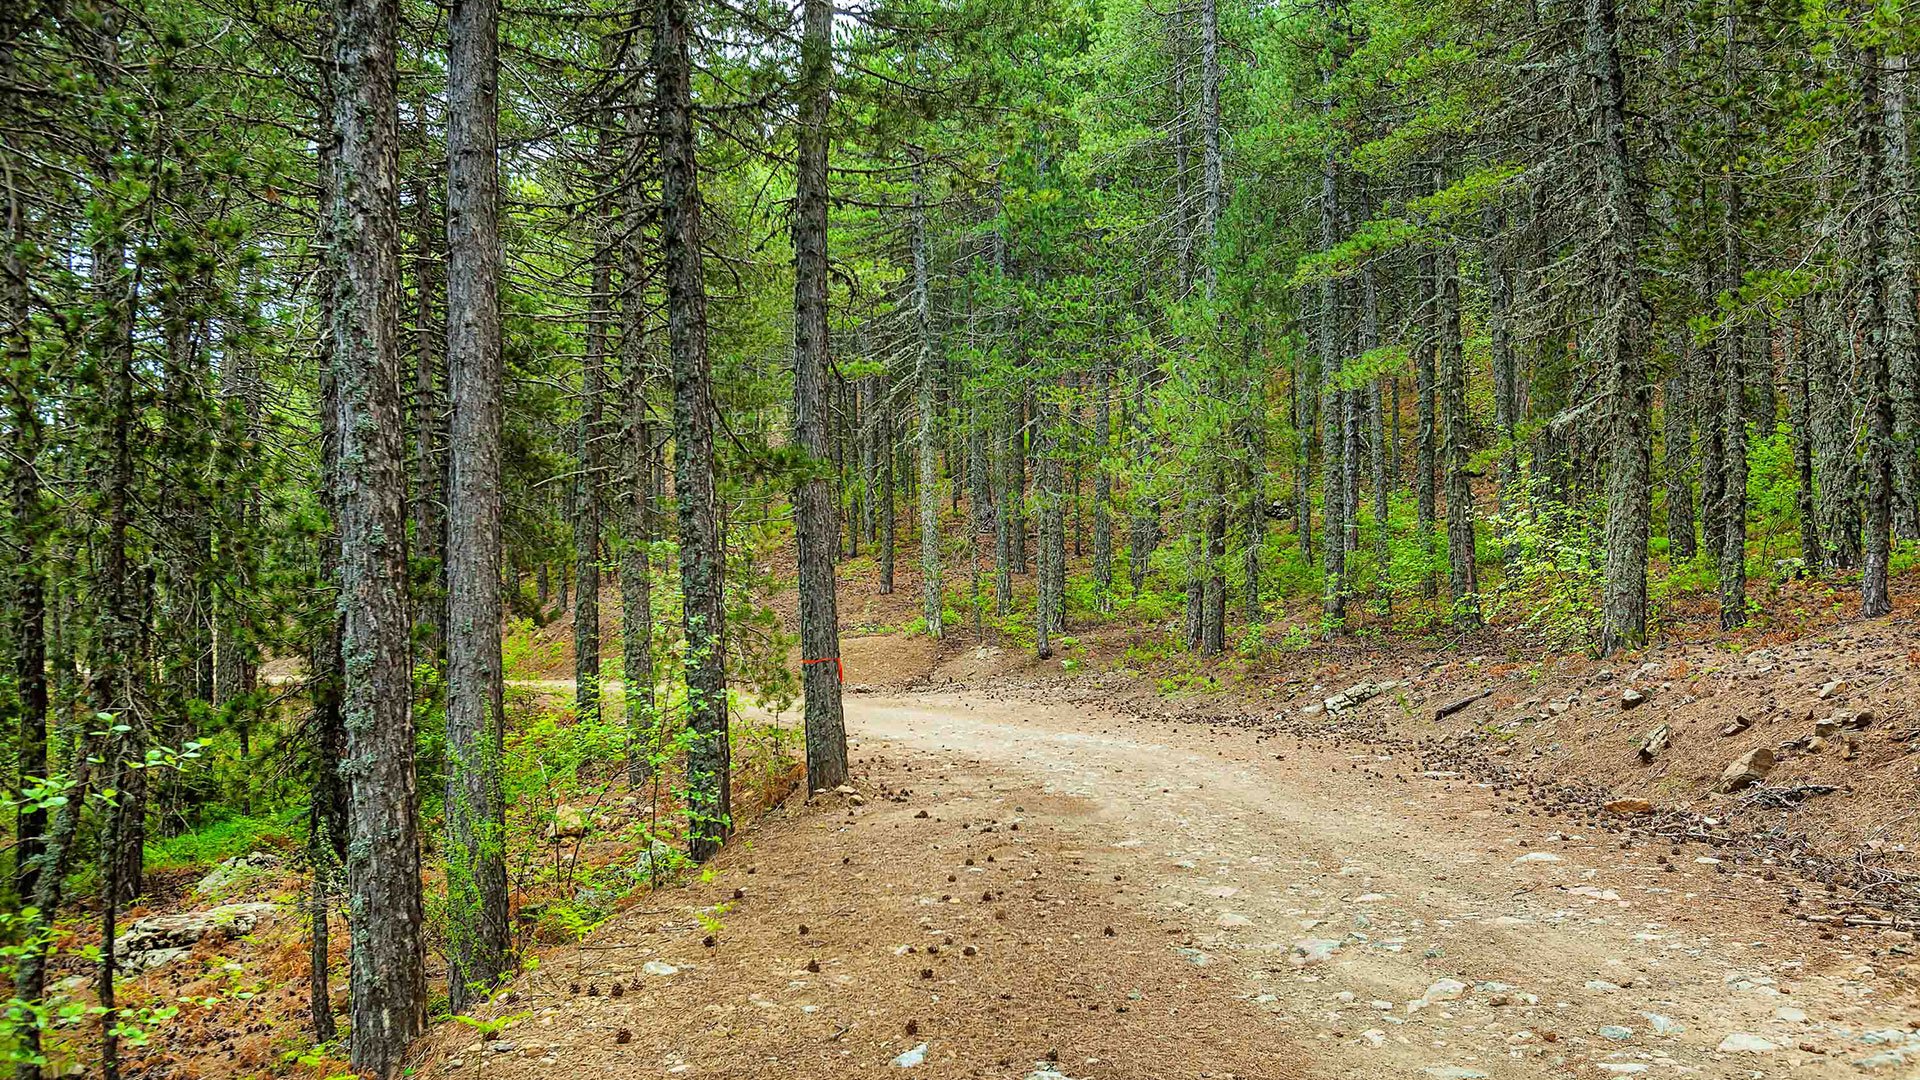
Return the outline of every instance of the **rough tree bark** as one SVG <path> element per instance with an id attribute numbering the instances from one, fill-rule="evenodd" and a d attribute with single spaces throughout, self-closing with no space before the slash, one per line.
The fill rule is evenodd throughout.
<path id="1" fill-rule="evenodd" d="M 1675 564 L 1691 560 L 1696 552 L 1696 531 L 1693 490 L 1689 474 L 1693 459 L 1691 428 L 1687 403 L 1686 376 L 1677 372 L 1665 381 L 1662 392 L 1663 435 L 1663 478 L 1665 488 L 1669 561 Z"/>
<path id="2" fill-rule="evenodd" d="M 1730 630 L 1746 623 L 1746 522 L 1748 469 L 1745 404 L 1747 384 L 1744 354 L 1745 322 L 1730 308 L 1718 329 L 1716 361 L 1722 390 L 1719 419 L 1723 456 L 1721 492 L 1718 559 L 1721 627 Z M 1719 295 L 1733 301 L 1743 281 L 1744 255 L 1740 237 L 1741 189 L 1731 164 L 1739 155 L 1736 99 L 1741 73 L 1738 64 L 1738 0 L 1727 0 L 1723 39 L 1722 126 L 1726 149 L 1720 184 L 1721 247 Z"/>
<path id="3" fill-rule="evenodd" d="M 448 979 L 451 1011 L 461 1013 L 486 996 L 507 967 L 509 939 L 507 880 L 504 859 L 504 806 L 500 792 L 504 692 L 501 629 L 503 363 L 499 301 L 501 267 L 497 165 L 498 0 L 455 0 L 449 25 L 447 256 L 447 347 L 450 399 L 449 454 L 447 739 L 451 766 L 447 782 Z"/>
<path id="4" fill-rule="evenodd" d="M 828 122 L 832 89 L 831 0 L 805 0 L 793 235 L 795 255 L 795 372 L 793 396 L 794 445 L 807 459 L 794 494 L 802 674 L 805 702 L 805 740 L 808 786 L 815 791 L 844 785 L 848 777 L 847 743 L 841 690 L 834 554 L 838 548 L 836 498 L 821 468 L 827 449 L 826 385 L 828 381 Z"/>
<path id="5" fill-rule="evenodd" d="M 912 299 L 913 323 L 917 349 L 916 378 L 918 489 L 924 615 L 929 636 L 936 640 L 942 637 L 942 560 L 937 463 L 938 443 L 937 389 L 938 375 L 931 317 L 931 292 L 926 214 L 927 191 L 924 152 L 914 147 L 911 171 L 913 194 L 911 218 Z"/>
<path id="6" fill-rule="evenodd" d="M 1093 546 L 1092 571 L 1096 605 L 1101 613 L 1111 611 L 1113 586 L 1111 509 L 1112 481 L 1107 465 L 1112 439 L 1112 364 L 1103 358 L 1098 365 L 1096 373 L 1094 412 L 1094 473 L 1092 519 Z"/>
<path id="7" fill-rule="evenodd" d="M 414 286 L 415 290 L 413 345 L 415 367 L 413 414 L 415 473 L 412 497 L 417 559 L 428 566 L 432 576 L 415 598 L 421 648 L 429 663 L 443 664 L 446 626 L 445 553 L 447 523 L 443 514 L 446 474 L 441 348 L 445 338 L 435 334 L 435 255 L 432 237 L 436 229 L 430 186 L 422 176 L 411 185 L 415 216 Z M 425 107 L 419 109 L 424 125 Z"/>
<path id="8" fill-rule="evenodd" d="M 352 1065 L 381 1078 L 396 1073 L 408 1043 L 424 1029 L 426 997 L 419 848 L 417 832 L 405 521 L 405 452 L 401 410 L 398 306 L 396 47 L 396 0 L 337 0 L 334 103 L 338 182 L 332 212 L 339 280 L 333 320 L 334 376 L 338 383 L 340 583 L 345 669 L 342 710 L 347 739 L 341 770 L 348 782 L 350 840 L 346 866 L 355 917 L 351 923 Z"/>
<path id="9" fill-rule="evenodd" d="M 1901 539 L 1920 538 L 1920 342 L 1916 342 L 1914 264 L 1914 222 L 1910 202 L 1913 182 L 1908 111 L 1909 57 L 1902 51 L 1891 51 L 1883 58 L 1883 118 L 1886 189 L 1890 194 L 1886 201 L 1887 363 L 1892 396 L 1893 477 L 1892 512 L 1894 534 Z"/>
<path id="10" fill-rule="evenodd" d="M 1825 555 L 1821 539 L 1815 493 L 1812 429 L 1812 392 L 1808 346 L 1804 330 L 1808 302 L 1803 298 L 1795 304 L 1789 331 L 1786 362 L 1789 385 L 1788 408 L 1792 433 L 1796 483 L 1795 502 L 1804 571 L 1809 576 L 1819 576 L 1825 568 Z"/>
<path id="11" fill-rule="evenodd" d="M 1468 629 L 1480 623 L 1474 528 L 1474 504 L 1470 466 L 1469 427 L 1466 398 L 1466 375 L 1460 324 L 1461 315 L 1457 255 L 1452 246 L 1443 244 L 1435 254 L 1439 395 L 1443 427 L 1442 455 L 1445 464 L 1449 594 L 1455 623 Z"/>
<path id="12" fill-rule="evenodd" d="M 873 497 L 879 524 L 879 594 L 892 594 L 895 585 L 896 547 L 896 476 L 894 446 L 896 428 L 890 379 L 884 372 L 875 377 L 878 399 L 872 435 L 878 466 L 878 487 Z"/>
<path id="13" fill-rule="evenodd" d="M 1896 321 L 1910 320 L 1911 309 L 1899 317 L 1890 310 L 1898 297 L 1911 304 L 1911 282 L 1895 283 L 1894 275 L 1908 272 L 1896 252 L 1889 204 L 1905 194 L 1893 189 L 1886 134 L 1893 110 L 1888 108 L 1883 63 L 1877 47 L 1866 47 L 1860 58 L 1860 94 L 1865 121 L 1857 133 L 1868 196 L 1862 258 L 1866 275 L 1864 322 L 1865 341 L 1859 357 L 1862 405 L 1866 420 L 1864 529 L 1861 593 L 1863 617 L 1879 617 L 1892 611 L 1888 580 L 1895 495 L 1894 409 L 1891 370 L 1897 343 Z"/>
<path id="14" fill-rule="evenodd" d="M 1436 517 L 1437 478 L 1436 371 L 1438 304 L 1434 255 L 1421 256 L 1419 270 L 1420 309 L 1416 317 L 1419 327 L 1415 343 L 1415 374 L 1417 387 L 1416 458 L 1413 479 L 1418 537 L 1417 549 L 1423 557 L 1421 594 L 1429 599 L 1437 595 L 1437 581 L 1430 568 Z"/>
<path id="15" fill-rule="evenodd" d="M 336 603 L 339 566 L 339 384 L 334 375 L 332 326 L 338 290 L 335 280 L 339 273 L 331 213 L 322 211 L 316 224 L 318 247 L 329 254 L 323 261 L 319 301 L 323 331 L 319 340 L 320 437 L 318 499 L 327 521 L 317 540 L 316 562 L 322 602 L 318 604 L 309 658 L 308 695 L 311 705 L 311 796 L 308 821 L 310 947 L 309 1010 L 316 1043 L 331 1042 L 337 1035 L 330 983 L 330 909 L 339 868 L 344 865 L 348 835 L 346 781 L 340 770 L 346 739 L 341 697 L 345 678 L 342 640 L 344 625 Z M 324 134 L 318 137 L 317 170 L 322 208 L 330 208 L 337 198 L 336 141 Z M 318 64 L 320 100 L 316 126 L 322 133 L 330 129 L 332 112 L 331 54 L 323 52 Z"/>
<path id="16" fill-rule="evenodd" d="M 1346 405 L 1337 379 L 1343 362 L 1339 351 L 1341 317 L 1339 282 L 1329 277 L 1320 282 L 1315 347 L 1319 369 L 1321 406 L 1324 428 L 1322 441 L 1324 594 L 1322 620 L 1329 635 L 1344 627 L 1346 591 L 1345 493 Z M 1337 224 L 1340 219 L 1338 161 L 1330 150 L 1321 164 L 1319 221 L 1321 250 L 1331 250 L 1338 240 Z"/>
<path id="17" fill-rule="evenodd" d="M 1645 644 L 1646 632 L 1650 448 L 1645 357 L 1652 313 L 1642 293 L 1639 248 L 1642 230 L 1641 211 L 1633 187 L 1635 164 L 1628 137 L 1626 87 L 1620 56 L 1614 0 L 1585 0 L 1585 48 L 1593 86 L 1602 237 L 1599 246 L 1599 295 L 1602 317 L 1597 333 L 1609 458 L 1606 480 L 1607 505 L 1600 651 L 1604 654 Z"/>
<path id="18" fill-rule="evenodd" d="M 603 526 L 603 479 L 602 428 L 610 314 L 607 306 L 612 287 L 613 254 L 610 230 L 601 230 L 592 265 L 585 354 L 582 366 L 580 410 L 577 427 L 577 468 L 574 546 L 575 717 L 584 721 L 598 721 L 602 708 L 600 628 L 600 556 Z M 611 153 L 603 137 L 602 153 Z"/>
<path id="19" fill-rule="evenodd" d="M 701 209 L 697 181 L 687 0 L 663 0 L 657 5 L 653 53 L 662 175 L 661 226 L 668 307 L 668 340 L 674 389 L 675 471 L 686 655 L 687 717 L 692 737 L 687 764 L 690 855 L 702 863 L 718 852 L 730 832 L 730 749 L 728 741 L 724 637 L 724 554 L 719 525 L 702 247 Z"/>
<path id="20" fill-rule="evenodd" d="M 628 733 L 627 770 L 630 786 L 637 788 L 649 780 L 659 744 L 655 669 L 652 646 L 654 632 L 651 550 L 655 527 L 654 472 L 656 467 L 651 400 L 655 359 L 648 348 L 646 280 L 642 229 L 654 206 L 636 177 L 628 180 L 622 193 L 623 228 L 620 239 L 622 286 L 620 298 L 620 365 L 625 387 L 625 488 L 620 572 L 624 706 Z M 632 84 L 623 111 L 626 150 L 636 164 L 645 158 L 651 139 L 639 87 L 646 60 L 636 40 L 621 61 Z"/>
<path id="21" fill-rule="evenodd" d="M 48 772 L 47 725 L 49 698 L 46 671 L 46 568 L 43 563 L 46 525 L 39 471 L 42 425 L 38 404 L 39 380 L 31 352 L 30 289 L 27 256 L 31 244 L 24 205 L 17 186 L 7 185 L 5 251 L 0 254 L 0 363 L 4 363 L 9 429 L 6 446 L 9 511 L 7 547 L 11 560 L 6 633 L 12 652 L 12 727 L 16 736 L 16 789 L 23 790 Z M 24 803 L 16 818 L 14 862 L 14 894 L 24 899 L 35 894 L 48 819 L 44 810 Z M 0 74 L 12 65 L 0 63 Z"/>

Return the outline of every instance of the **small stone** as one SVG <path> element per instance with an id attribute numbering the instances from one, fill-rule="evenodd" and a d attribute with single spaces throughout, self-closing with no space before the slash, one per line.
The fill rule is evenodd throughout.
<path id="1" fill-rule="evenodd" d="M 587 812 L 581 808 L 566 804 L 561 804 L 555 808 L 554 819 L 549 825 L 546 833 L 548 840 L 555 840 L 577 838 L 584 836 L 587 828 Z"/>
<path id="2" fill-rule="evenodd" d="M 1844 692 L 1850 688 L 1846 680 L 1832 680 L 1822 685 L 1817 692 L 1817 697 L 1822 700 L 1828 699 Z"/>
<path id="3" fill-rule="evenodd" d="M 1679 1034 L 1686 1030 L 1685 1026 L 1679 1022 L 1661 1014 L 1646 1012 L 1640 1014 L 1648 1021 L 1650 1027 L 1654 1034 L 1663 1036 Z"/>
<path id="4" fill-rule="evenodd" d="M 1662 751 L 1667 747 L 1671 734 L 1671 727 L 1667 724 L 1660 724 L 1644 738 L 1638 750 L 1638 756 L 1643 763 L 1650 763 Z"/>
<path id="5" fill-rule="evenodd" d="M 641 970 L 646 975 L 662 977 L 671 976 L 677 974 L 678 968 L 662 961 L 650 960 L 643 963 Z"/>
<path id="6" fill-rule="evenodd" d="M 1752 720 L 1744 716 L 1736 716 L 1733 720 L 1720 729 L 1720 736 L 1729 737 L 1737 735 L 1747 730 L 1751 727 Z"/>
<path id="7" fill-rule="evenodd" d="M 1622 1042 L 1631 1040 L 1633 1036 L 1633 1029 L 1619 1025 L 1607 1025 L 1598 1029 L 1598 1033 L 1601 1037 L 1609 1040 Z"/>
<path id="8" fill-rule="evenodd" d="M 900 1068 L 909 1068 L 918 1066 L 924 1063 L 926 1059 L 928 1047 L 926 1043 L 921 1043 L 891 1060 L 891 1065 Z"/>
<path id="9" fill-rule="evenodd" d="M 1735 1032 L 1728 1035 L 1721 1041 L 1717 1048 L 1721 1053 L 1770 1053 L 1778 1050 L 1779 1046 L 1758 1036 L 1741 1032 Z"/>
<path id="10" fill-rule="evenodd" d="M 1775 763 L 1774 754 L 1770 748 L 1760 747 L 1748 752 L 1735 760 L 1726 767 L 1716 785 L 1716 791 L 1724 794 L 1740 791 L 1762 780 L 1769 774 Z"/>
<path id="11" fill-rule="evenodd" d="M 1289 956 L 1289 963 L 1296 967 L 1303 967 L 1327 962 L 1341 946 L 1341 942 L 1337 940 L 1321 939 L 1305 939 L 1294 943 Z"/>
<path id="12" fill-rule="evenodd" d="M 1564 861 L 1561 855 L 1549 852 L 1529 852 L 1514 860 L 1515 864 L 1532 863 L 1555 863 Z"/>
<path id="13" fill-rule="evenodd" d="M 1625 710 L 1634 708 L 1645 703 L 1647 699 L 1646 693 L 1634 688 L 1628 688 L 1622 691 L 1621 700 L 1621 708 Z"/>
<path id="14" fill-rule="evenodd" d="M 1602 807 L 1607 811 L 1618 815 L 1629 816 L 1652 814 L 1654 808 L 1649 800 L 1638 798 L 1619 798 L 1605 802 Z"/>

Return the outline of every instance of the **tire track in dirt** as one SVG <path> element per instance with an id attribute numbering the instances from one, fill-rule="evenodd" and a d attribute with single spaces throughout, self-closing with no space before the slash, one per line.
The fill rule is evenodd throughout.
<path id="1" fill-rule="evenodd" d="M 1776 914 L 1782 887 L 1716 864 L 1704 850 L 1624 849 L 1613 835 L 1518 812 L 1490 790 L 1443 774 L 1422 775 L 1413 759 L 1340 752 L 1051 704 L 1035 704 L 970 695 L 852 698 L 849 728 L 865 748 L 912 748 L 942 760 L 975 759 L 1010 783 L 1036 783 L 1082 809 L 1060 825 L 1080 833 L 1089 862 L 1143 886 L 1119 897 L 1170 931 L 1170 952 L 1231 977 L 1264 1018 L 1243 1037 L 1304 1046 L 1312 1073 L 1323 1076 L 1494 1077 L 1665 1075 L 1720 1077 L 1908 1075 L 1914 1066 L 1891 1060 L 1897 1046 L 1910 1046 L 1915 1003 L 1894 993 L 1877 968 L 1885 943 L 1871 932 L 1822 941 L 1813 929 Z"/>

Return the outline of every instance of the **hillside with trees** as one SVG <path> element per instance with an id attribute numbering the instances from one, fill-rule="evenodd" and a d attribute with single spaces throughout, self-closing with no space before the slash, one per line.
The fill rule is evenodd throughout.
<path id="1" fill-rule="evenodd" d="M 1672 1061 L 1606 1056 L 1632 1038 L 1704 1039 L 1691 1068 L 1874 1069 L 1920 1062 L 1920 969 L 1858 993 L 1920 930 L 1913 625 L 1920 558 L 1920 345 L 1911 77 L 1920 24 L 1903 5 L 1862 0 L 1186 1 L 880 0 L 852 5 L 666 0 L 14 0 L 0 12 L 0 745 L 8 753 L 0 956 L 12 984 L 0 1046 L 17 1079 L 583 1071 L 749 1076 L 774 1065 L 1055 1077 L 1168 1075 L 1157 1046 L 1229 1076 L 1352 1075 L 1372 1047 L 1410 1075 L 1521 1076 Z M 1568 903 L 1648 905 L 1627 921 L 1719 919 L 1793 961 L 1759 983 L 1694 947 L 1692 1036 L 1651 997 L 1564 1045 L 1544 1014 L 1468 1068 L 1364 1017 L 1277 1039 L 1290 1065 L 1230 1037 L 1229 1010 L 1326 1011 L 1259 982 L 1189 986 L 1235 928 L 1353 918 L 1352 936 L 1276 930 L 1276 971 L 1308 975 L 1371 942 L 1366 914 L 1112 900 L 1089 867 L 1150 898 L 1166 866 L 1114 862 L 1142 842 L 1188 871 L 1217 838 L 1249 866 L 1264 857 L 1236 823 L 1296 805 L 1323 811 L 1263 826 L 1285 862 L 1380 876 L 1379 899 L 1440 889 L 1441 865 L 1518 843 L 1501 871 L 1563 874 Z M 956 949 L 994 972 L 927 1015 L 860 1027 L 898 997 L 857 998 L 799 1049 L 814 1015 L 701 1031 L 698 1018 L 780 990 L 748 972 L 822 964 L 784 935 L 809 912 L 868 945 L 922 934 L 842 981 L 945 979 Z M 1650 943 L 1591 928 L 1553 959 L 1463 938 L 1367 969 L 1379 999 L 1427 987 L 1393 1024 L 1520 1004 L 1520 973 L 1555 972 L 1555 993 L 1659 989 L 1596 960 Z M 1601 889 L 1512 828 L 1544 815 L 1699 888 Z M 522 1028 L 555 1021 L 595 1047 L 708 1043 L 709 1060 L 541 1056 Z M 991 858 L 1026 907 L 944 927 L 889 903 L 959 904 Z M 1722 977 L 1741 992 L 1787 980 L 1827 997 L 1771 1019 L 1697 991 Z M 1782 901 L 1776 922 L 1692 905 L 1727 873 Z M 1312 876 L 1221 883 L 1198 903 L 1342 891 Z M 1462 893 L 1394 916 L 1409 935 L 1506 895 Z M 920 1030 L 989 1023 L 970 1070 Z M 1124 1035 L 1127 986 L 1186 995 Z M 644 915 L 687 950 L 610 944 Z M 1093 945 L 1166 932 L 1176 950 L 1103 955 Z M 967 825 L 965 864 L 921 863 L 953 826 Z M 1359 803 L 1403 831 L 1317 826 Z M 993 942 L 1044 953 L 1051 984 Z M 1191 819 L 1148 799 L 1189 792 Z"/>

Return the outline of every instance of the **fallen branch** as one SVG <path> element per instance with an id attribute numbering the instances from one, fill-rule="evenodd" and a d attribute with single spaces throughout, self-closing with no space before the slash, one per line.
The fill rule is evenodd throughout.
<path id="1" fill-rule="evenodd" d="M 1490 688 L 1441 706 L 1435 710 L 1433 718 L 1436 721 L 1442 720 L 1459 712 L 1476 702 L 1492 694 L 1494 689 Z"/>

